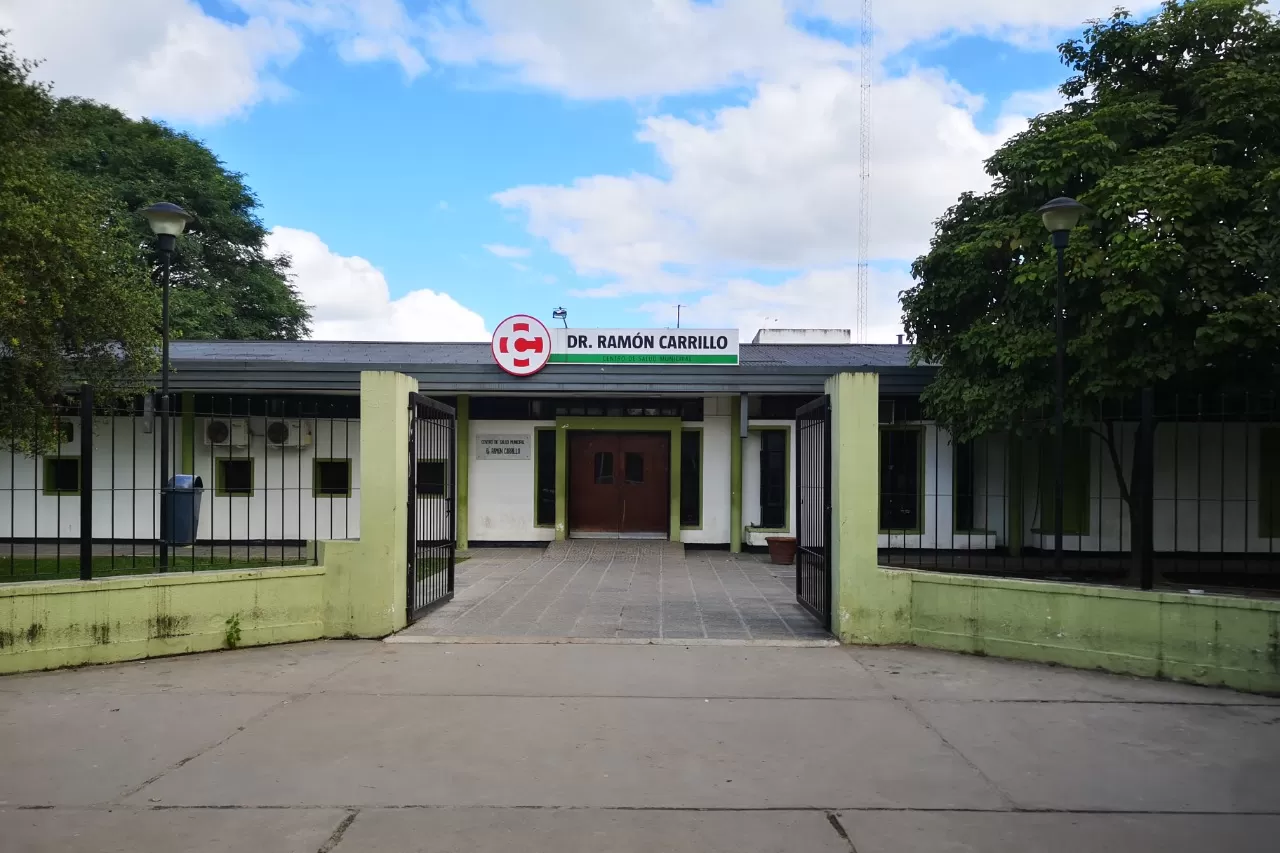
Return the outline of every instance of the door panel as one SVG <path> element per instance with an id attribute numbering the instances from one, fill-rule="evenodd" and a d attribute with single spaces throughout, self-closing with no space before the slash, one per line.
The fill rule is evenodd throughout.
<path id="1" fill-rule="evenodd" d="M 619 483 L 620 499 L 620 530 L 625 533 L 665 533 L 670 528 L 669 447 L 669 436 L 665 434 L 624 434 L 619 437 L 622 466 L 622 476 Z"/>
<path id="2" fill-rule="evenodd" d="M 667 534 L 670 522 L 670 440 L 667 434 L 588 432 L 571 432 L 569 436 L 569 524 L 571 533 Z"/>
<path id="3" fill-rule="evenodd" d="M 619 443 L 617 435 L 605 433 L 571 433 L 569 437 L 569 522 L 571 531 L 594 532 L 619 532 L 620 496 L 615 477 Z"/>

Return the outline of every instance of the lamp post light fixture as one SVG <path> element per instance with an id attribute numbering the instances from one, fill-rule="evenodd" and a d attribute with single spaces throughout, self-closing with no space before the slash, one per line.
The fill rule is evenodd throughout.
<path id="1" fill-rule="evenodd" d="M 565 328 L 567 328 L 567 318 L 568 314 L 567 310 L 562 307 L 557 307 L 552 313 L 553 319 L 561 320 Z"/>
<path id="2" fill-rule="evenodd" d="M 1050 232 L 1057 257 L 1055 332 L 1056 337 L 1055 436 L 1054 509 L 1054 571 L 1061 576 L 1063 569 L 1063 544 L 1065 477 L 1065 397 L 1066 391 L 1064 310 L 1065 254 L 1070 234 L 1088 208 L 1074 199 L 1060 196 L 1048 202 L 1037 210 L 1046 228 Z"/>
<path id="3" fill-rule="evenodd" d="M 146 218 L 157 239 L 157 247 L 162 257 L 162 338 L 160 411 L 161 419 L 160 442 L 160 492 L 161 496 L 160 519 L 160 550 L 159 571 L 167 571 L 169 563 L 170 532 L 169 528 L 170 430 L 169 369 L 169 301 L 171 264 L 177 237 L 181 235 L 193 217 L 175 203 L 158 202 L 140 211 Z"/>

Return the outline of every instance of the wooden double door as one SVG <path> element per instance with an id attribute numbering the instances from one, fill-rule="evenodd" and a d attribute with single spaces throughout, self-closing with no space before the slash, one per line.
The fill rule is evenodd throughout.
<path id="1" fill-rule="evenodd" d="M 569 519 L 570 535 L 658 538 L 668 536 L 670 523 L 670 438 L 668 433 L 569 432 Z"/>

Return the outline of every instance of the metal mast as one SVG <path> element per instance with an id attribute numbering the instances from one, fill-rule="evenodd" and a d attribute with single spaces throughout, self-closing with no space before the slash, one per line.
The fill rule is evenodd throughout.
<path id="1" fill-rule="evenodd" d="M 871 205 L 871 148 L 872 144 L 871 117 L 872 90 L 874 59 L 873 0 L 862 0 L 860 68 L 859 212 L 858 229 L 858 245 L 854 341 L 861 343 L 866 342 L 867 334 Z"/>

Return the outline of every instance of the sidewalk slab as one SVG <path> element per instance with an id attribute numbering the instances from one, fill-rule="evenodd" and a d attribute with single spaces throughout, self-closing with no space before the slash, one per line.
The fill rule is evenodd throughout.
<path id="1" fill-rule="evenodd" d="M 41 693 L 0 693 L 0 807 L 18 805 L 88 805 L 111 801 L 189 757 L 222 741 L 256 716 L 281 702 L 281 696 L 264 694 L 206 695 L 68 693 L 61 695 Z"/>
<path id="2" fill-rule="evenodd" d="M 242 853 L 314 853 L 321 848 L 346 816 L 346 811 L 317 809 L 277 810 L 161 810 L 116 808 L 111 810 L 82 810 L 75 809 L 0 811 L 0 847 L 7 851 L 26 853 Z"/>
<path id="3" fill-rule="evenodd" d="M 376 651 L 382 646 L 375 641 L 327 641 L 241 649 L 232 654 L 212 652 L 66 670 L 12 675 L 0 678 L 0 695 L 9 692 L 37 693 L 96 692 L 112 694 L 162 692 L 257 692 L 283 694 L 304 692 L 358 658 Z"/>
<path id="4" fill-rule="evenodd" d="M 914 706 L 923 718 L 1021 807 L 1120 811 L 1280 812 L 1280 707 L 1067 703 L 919 703 Z"/>
<path id="5" fill-rule="evenodd" d="M 167 805 L 461 805 L 707 808 L 827 808 L 850 807 L 1002 808 L 1005 802 L 974 769 L 896 703 L 879 700 L 664 699 L 377 696 L 321 694 L 280 709 L 223 745 L 165 776 L 133 797 L 134 804 L 157 800 Z"/>
<path id="6" fill-rule="evenodd" d="M 511 853 L 515 851 L 554 851 L 558 853 L 775 853 L 792 850 L 807 853 L 848 853 L 849 848 L 822 812 L 731 812 L 576 810 L 524 810 L 472 808 L 448 809 L 365 810 L 361 812 L 332 853 L 403 853 L 420 850 L 435 853 Z"/>
<path id="7" fill-rule="evenodd" d="M 839 649 L 747 648 L 687 646 L 518 645 L 517 646 L 469 645 L 387 646 L 383 653 L 366 655 L 324 683 L 325 692 L 380 694 L 562 696 L 889 698 L 859 664 Z"/>
<path id="8" fill-rule="evenodd" d="M 911 699 L 973 701 L 1109 701 L 1171 703 L 1280 705 L 1280 698 L 1238 692 L 1223 688 L 1213 688 L 1025 662 L 907 647 L 846 647 L 846 652 L 877 678 L 893 695 Z"/>
<path id="9" fill-rule="evenodd" d="M 1146 815 L 963 813 L 848 812 L 838 815 L 857 853 L 1080 853 L 1115 851 L 1132 853 L 1273 853 L 1280 833 L 1280 816 Z"/>

